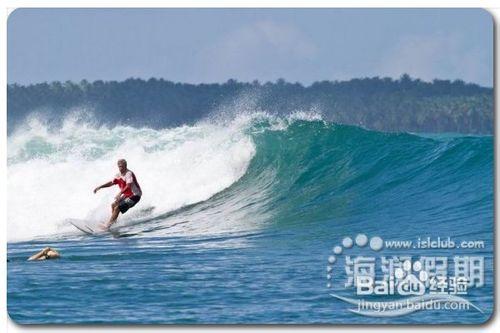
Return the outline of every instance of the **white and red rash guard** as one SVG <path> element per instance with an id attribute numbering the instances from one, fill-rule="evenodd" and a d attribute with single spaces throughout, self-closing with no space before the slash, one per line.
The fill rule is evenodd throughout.
<path id="1" fill-rule="evenodd" d="M 124 175 L 121 175 L 119 172 L 112 181 L 113 184 L 117 184 L 122 191 L 125 188 L 128 183 L 130 186 L 123 194 L 124 197 L 127 198 L 134 196 L 142 196 L 142 192 L 139 184 L 138 183 L 134 173 L 129 170 L 128 169 Z"/>

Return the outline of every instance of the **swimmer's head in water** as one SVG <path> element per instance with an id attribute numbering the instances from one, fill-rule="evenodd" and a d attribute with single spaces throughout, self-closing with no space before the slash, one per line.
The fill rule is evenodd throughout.
<path id="1" fill-rule="evenodd" d="M 52 250 L 47 251 L 45 254 L 46 259 L 55 259 L 60 257 L 59 253 L 57 251 L 50 249 Z"/>
<path id="2" fill-rule="evenodd" d="M 46 247 L 37 253 L 28 258 L 29 261 L 37 260 L 41 260 L 54 259 L 60 258 L 60 254 L 56 250 L 49 247 Z"/>

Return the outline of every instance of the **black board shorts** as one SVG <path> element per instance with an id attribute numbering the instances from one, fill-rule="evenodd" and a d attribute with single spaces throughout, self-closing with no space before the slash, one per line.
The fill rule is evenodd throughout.
<path id="1" fill-rule="evenodd" d="M 139 196 L 130 196 L 132 197 L 124 198 L 120 199 L 119 203 L 118 204 L 119 209 L 122 214 L 124 213 L 134 206 L 139 202 L 141 197 Z"/>

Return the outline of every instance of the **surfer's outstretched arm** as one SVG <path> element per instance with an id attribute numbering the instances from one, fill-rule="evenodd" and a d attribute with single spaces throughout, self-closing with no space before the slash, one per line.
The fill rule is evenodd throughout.
<path id="1" fill-rule="evenodd" d="M 93 192 L 95 193 L 99 190 L 103 188 L 109 187 L 114 185 L 112 181 L 110 181 L 106 183 L 99 186 L 95 188 Z"/>

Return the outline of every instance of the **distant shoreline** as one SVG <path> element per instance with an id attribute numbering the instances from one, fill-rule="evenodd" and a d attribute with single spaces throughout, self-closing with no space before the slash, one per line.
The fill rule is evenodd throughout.
<path id="1" fill-rule="evenodd" d="M 493 124 L 494 104 L 493 89 L 462 81 L 436 80 L 425 82 L 404 74 L 397 80 L 376 77 L 338 81 L 319 81 L 307 86 L 297 83 L 290 83 L 280 79 L 275 82 L 241 82 L 231 79 L 224 83 L 198 84 L 176 83 L 162 79 L 128 79 L 124 81 L 107 81 L 55 82 L 26 85 L 8 84 L 8 131 L 21 123 L 33 112 L 44 115 L 49 121 L 59 119 L 77 108 L 89 109 L 98 122 L 111 125 L 128 123 L 133 126 L 170 127 L 193 123 L 216 111 L 232 112 L 236 113 L 258 111 L 281 115 L 299 111 L 307 112 L 312 111 L 322 114 L 325 120 L 345 124 L 362 126 L 369 129 L 393 132 L 451 132 L 467 134 L 493 134 Z"/>

